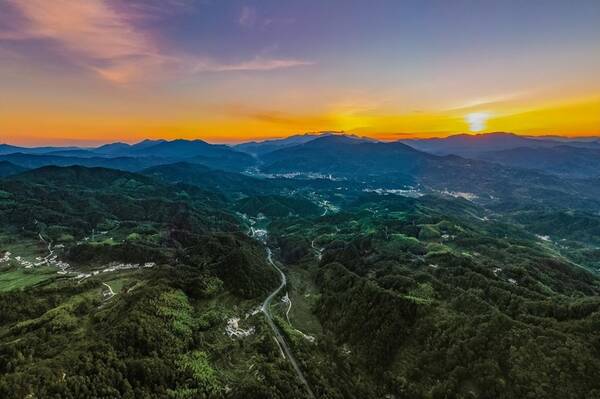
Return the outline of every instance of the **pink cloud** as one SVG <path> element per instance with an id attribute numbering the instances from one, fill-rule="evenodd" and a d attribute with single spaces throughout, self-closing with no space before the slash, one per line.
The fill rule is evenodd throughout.
<path id="1" fill-rule="evenodd" d="M 24 1 L 8 0 L 21 14 L 24 19 L 18 32 L 4 32 L 0 37 L 4 39 L 25 40 L 49 40 L 58 44 L 78 62 L 94 71 L 104 78 L 118 82 L 129 80 L 139 73 L 143 73 L 149 66 L 156 66 L 164 62 L 164 58 L 150 37 L 138 30 L 122 15 L 113 10 L 105 1 L 99 0 L 78 1 L 74 0 L 30 0 Z M 122 70 L 118 74 L 115 70 Z"/>
<path id="2" fill-rule="evenodd" d="M 252 70 L 264 71 L 312 64 L 302 60 L 257 57 L 253 59 L 234 64 L 223 63 L 204 56 L 174 53 L 163 48 L 155 34 L 136 26 L 136 21 L 159 13 L 161 8 L 154 5 L 131 3 L 116 3 L 105 0 L 25 0 L 5 0 L 23 19 L 17 24 L 11 24 L 11 28 L 0 31 L 0 41 L 47 40 L 54 42 L 72 62 L 94 72 L 103 79 L 119 84 L 179 74 L 206 72 L 248 71 Z M 250 23 L 256 14 L 248 10 L 247 15 L 241 14 L 240 23 Z M 171 0 L 173 6 L 180 6 L 188 3 L 183 0 Z M 172 7 L 165 8 L 172 12 Z"/>

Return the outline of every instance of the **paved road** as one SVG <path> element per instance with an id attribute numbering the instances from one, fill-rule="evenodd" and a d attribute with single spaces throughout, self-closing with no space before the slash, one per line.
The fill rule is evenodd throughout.
<path id="1" fill-rule="evenodd" d="M 278 288 L 276 289 L 266 298 L 261 307 L 261 311 L 266 315 L 267 322 L 273 331 L 276 339 L 296 373 L 299 379 L 305 388 L 309 398 L 316 399 L 316 398 L 301 370 L 298 365 L 296 360 L 292 353 L 290 348 L 280 330 L 273 321 L 270 309 L 270 305 L 274 297 L 286 286 L 287 282 L 286 276 L 278 266 L 274 262 L 272 258 L 272 251 L 267 246 L 267 260 L 279 274 L 281 279 L 281 282 Z"/>

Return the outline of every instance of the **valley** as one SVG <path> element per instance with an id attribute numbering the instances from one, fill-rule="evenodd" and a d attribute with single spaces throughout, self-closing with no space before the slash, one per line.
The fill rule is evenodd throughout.
<path id="1" fill-rule="evenodd" d="M 327 1 L 267 0 L 0 0 L 0 399 L 600 399 L 600 0 L 470 1 L 429 0 Z"/>
<path id="2" fill-rule="evenodd" d="M 600 311 L 596 222 L 599 200 L 593 188 L 578 182 L 579 196 L 560 177 L 525 171 L 484 166 L 472 177 L 468 160 L 451 160 L 457 177 L 445 180 L 448 160 L 418 153 L 409 175 L 401 164 L 387 163 L 391 171 L 375 175 L 368 163 L 415 154 L 413 150 L 389 149 L 343 138 L 343 151 L 373 152 L 359 169 L 341 157 L 335 169 L 322 175 L 263 175 L 213 169 L 185 161 L 159 166 L 137 173 L 105 168 L 47 166 L 6 176 L 0 180 L 0 393 L 5 397 L 79 397 L 234 398 L 353 398 L 376 397 L 419 398 L 466 397 L 523 397 L 534 390 L 539 397 L 585 397 L 600 391 L 593 374 L 600 349 L 595 327 Z M 328 135 L 326 140 L 295 150 L 293 145 L 276 151 L 304 152 L 316 147 L 320 157 L 339 143 Z M 322 166 L 309 167 L 317 174 Z"/>

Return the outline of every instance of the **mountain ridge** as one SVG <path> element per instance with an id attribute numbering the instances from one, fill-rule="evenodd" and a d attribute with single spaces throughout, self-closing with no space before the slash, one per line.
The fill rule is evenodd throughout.
<path id="1" fill-rule="evenodd" d="M 559 140 L 555 138 L 553 139 L 548 136 L 543 137 L 519 135 L 514 133 L 506 132 L 492 132 L 494 133 L 472 134 L 461 134 L 453 135 L 442 138 L 431 138 L 423 139 L 415 138 L 399 140 L 399 141 L 412 146 L 417 149 L 439 155 L 446 155 L 451 154 L 469 157 L 475 156 L 480 153 L 495 150 L 501 150 L 522 147 L 529 147 L 533 148 L 542 147 L 551 147 L 561 145 L 567 143 L 574 146 L 583 147 L 596 147 L 600 148 L 599 142 L 594 140 L 588 141 L 578 138 L 573 138 L 563 137 Z"/>

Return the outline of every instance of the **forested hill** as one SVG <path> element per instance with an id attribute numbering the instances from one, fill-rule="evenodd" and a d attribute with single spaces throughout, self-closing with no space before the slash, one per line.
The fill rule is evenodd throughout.
<path id="1" fill-rule="evenodd" d="M 344 212 L 311 220 L 279 220 L 271 226 L 283 257 L 302 266 L 312 258 L 319 263 L 311 268 L 321 296 L 315 301 L 315 315 L 338 346 L 346 364 L 353 364 L 365 380 L 360 386 L 367 389 L 368 397 L 433 398 L 456 397 L 491 398 L 539 397 L 593 397 L 600 393 L 600 384 L 595 371 L 600 364 L 600 337 L 595 326 L 600 320 L 600 279 L 557 254 L 547 241 L 499 218 L 489 219 L 486 212 L 465 201 L 368 195 L 346 208 Z"/>
<path id="2" fill-rule="evenodd" d="M 234 317 L 247 299 L 260 298 L 277 285 L 277 276 L 265 259 L 264 247 L 241 232 L 238 220 L 229 212 L 221 196 L 191 186 L 169 185 L 141 175 L 105 169 L 47 167 L 0 181 L 0 253 L 6 257 L 0 265 L 2 289 L 0 296 L 0 395 L 5 398 L 44 397 L 173 397 L 224 394 L 224 381 L 209 366 L 223 350 L 240 352 L 231 347 L 234 343 L 223 331 L 229 317 Z M 276 348 L 271 340 L 262 342 L 262 334 L 245 350 L 253 356 L 264 357 L 261 375 L 270 374 L 269 358 Z M 259 389 L 255 381 L 245 381 L 244 375 L 232 373 L 238 384 L 237 393 L 243 397 Z M 16 283 L 21 289 L 12 289 L 5 277 L 22 275 Z M 290 370 L 283 370 L 280 384 L 294 378 Z M 257 328 L 264 328 L 260 318 L 254 318 Z M 195 369 L 203 364 L 207 367 L 200 375 Z M 217 361 L 231 364 L 226 356 Z M 286 382 L 287 391 L 295 388 Z"/>
<path id="3" fill-rule="evenodd" d="M 130 173 L 118 170 L 98 167 L 92 168 L 77 166 L 66 167 L 52 166 L 47 166 L 18 174 L 7 179 L 9 181 L 18 181 L 52 186 L 79 187 L 101 189 L 109 187 L 120 182 L 136 182 L 141 185 L 144 184 L 152 184 L 150 179 L 138 174 Z"/>
<path id="4" fill-rule="evenodd" d="M 25 168 L 15 165 L 7 161 L 0 161 L 0 178 L 20 173 L 26 170 Z"/>
<path id="5" fill-rule="evenodd" d="M 600 394 L 596 370 L 600 369 L 600 280 L 594 212 L 571 200 L 568 209 L 548 205 L 548 192 L 535 207 L 515 196 L 489 207 L 472 197 L 444 191 L 366 189 L 358 180 L 337 180 L 327 177 L 257 177 L 215 170 L 186 162 L 154 167 L 141 174 L 103 168 L 49 166 L 0 178 L 0 398 L 307 398 L 307 391 L 264 315 L 267 310 L 316 398 L 513 398 L 517 397 L 594 398 Z"/>
<path id="6" fill-rule="evenodd" d="M 197 186 L 209 190 L 226 194 L 233 196 L 237 194 L 254 195 L 270 192 L 274 189 L 274 183 L 269 181 L 248 176 L 242 174 L 212 169 L 202 165 L 193 164 L 188 162 L 179 162 L 173 164 L 161 165 L 149 168 L 141 171 L 142 174 L 169 183 L 183 183 Z"/>
<path id="7" fill-rule="evenodd" d="M 469 197 L 480 204 L 501 209 L 537 206 L 563 208 L 568 204 L 573 208 L 600 211 L 600 194 L 597 182 L 598 149 L 595 141 L 535 139 L 503 133 L 473 136 L 456 136 L 445 139 L 397 142 L 382 142 L 349 135 L 325 132 L 321 134 L 293 136 L 286 139 L 244 144 L 232 147 L 210 144 L 200 140 L 147 140 L 133 145 L 116 143 L 94 148 L 29 148 L 6 146 L 2 148 L 0 175 L 9 175 L 19 171 L 7 166 L 6 161 L 22 168 L 37 168 L 45 166 L 68 166 L 103 167 L 151 175 L 168 183 L 181 182 L 224 194 L 232 199 L 265 194 L 277 194 L 286 188 L 288 193 L 309 183 L 319 191 L 325 181 L 336 182 L 351 189 L 385 190 L 412 189 L 428 192 L 448 192 Z M 436 151 L 437 145 L 445 151 Z"/>

